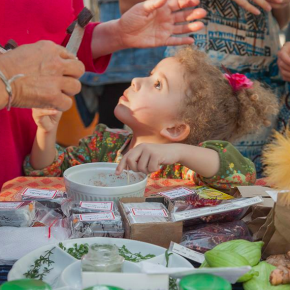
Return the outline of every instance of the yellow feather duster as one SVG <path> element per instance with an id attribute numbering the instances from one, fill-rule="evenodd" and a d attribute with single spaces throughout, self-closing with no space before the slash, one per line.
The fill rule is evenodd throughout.
<path id="1" fill-rule="evenodd" d="M 285 135 L 279 134 L 281 133 L 276 132 L 274 136 L 274 141 L 270 144 L 266 146 L 263 155 L 263 162 L 266 167 L 265 172 L 268 182 L 276 188 L 280 190 L 290 190 L 290 132 L 289 128 L 285 131 Z"/>

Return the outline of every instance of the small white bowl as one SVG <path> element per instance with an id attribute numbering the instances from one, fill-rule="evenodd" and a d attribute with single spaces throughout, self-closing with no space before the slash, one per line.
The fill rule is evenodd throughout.
<path id="1" fill-rule="evenodd" d="M 74 166 L 66 170 L 63 175 L 64 176 L 65 186 L 69 197 L 76 201 L 113 201 L 125 197 L 143 197 L 147 182 L 147 177 L 145 174 L 131 171 L 129 171 L 129 183 L 128 185 L 127 172 L 123 172 L 120 176 L 115 175 L 115 171 L 118 164 L 116 163 L 97 162 L 95 163 L 91 163 Z"/>

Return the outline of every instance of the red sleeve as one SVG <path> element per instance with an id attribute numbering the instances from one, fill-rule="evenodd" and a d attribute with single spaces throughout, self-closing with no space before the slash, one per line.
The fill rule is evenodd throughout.
<path id="1" fill-rule="evenodd" d="M 110 61 L 111 55 L 111 54 L 106 55 L 95 59 L 92 58 L 91 43 L 93 31 L 94 27 L 100 23 L 90 23 L 86 26 L 85 31 L 85 33 L 80 47 L 77 55 L 78 55 L 79 59 L 85 64 L 86 70 L 87 71 L 98 73 L 103 73 L 106 69 Z"/>
<path id="2" fill-rule="evenodd" d="M 81 45 L 77 54 L 78 58 L 84 63 L 86 71 L 88 71 L 98 73 L 103 73 L 106 69 L 109 63 L 111 58 L 111 54 L 106 55 L 95 59 L 92 58 L 91 43 L 93 30 L 95 26 L 99 24 L 100 23 L 89 23 L 86 27 L 84 36 Z M 75 18 L 77 18 L 77 15 L 80 13 L 84 6 L 83 4 L 83 0 L 73 0 L 73 9 L 74 7 Z M 65 39 L 62 44 L 65 47 L 69 39 L 70 35 L 67 35 Z"/>

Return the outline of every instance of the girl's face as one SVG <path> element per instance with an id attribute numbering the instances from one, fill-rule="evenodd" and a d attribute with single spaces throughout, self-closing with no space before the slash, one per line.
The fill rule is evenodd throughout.
<path id="1" fill-rule="evenodd" d="M 184 97 L 185 87 L 183 75 L 184 75 L 184 70 L 181 64 L 173 57 L 162 60 L 152 71 L 150 76 L 142 78 L 133 78 L 131 85 L 120 98 L 114 112 L 116 117 L 121 121 L 133 129 L 133 131 L 141 129 L 145 133 L 154 132 L 158 132 L 165 127 L 169 127 L 176 122 L 179 118 L 178 114 Z"/>

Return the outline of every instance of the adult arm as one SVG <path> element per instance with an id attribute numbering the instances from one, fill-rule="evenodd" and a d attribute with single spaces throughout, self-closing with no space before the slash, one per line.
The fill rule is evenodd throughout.
<path id="1" fill-rule="evenodd" d="M 24 74 L 24 76 L 17 79 L 11 84 L 12 90 L 12 106 L 23 108 L 54 108 L 63 111 L 69 109 L 72 103 L 71 96 L 79 92 L 81 88 L 78 78 L 84 73 L 84 65 L 64 48 L 49 41 L 41 41 L 34 44 L 24 45 L 0 55 L 0 70 L 8 80 L 18 74 Z M 8 104 L 8 95 L 6 91 L 4 83 L 0 79 L 0 110 Z"/>
<path id="2" fill-rule="evenodd" d="M 195 21 L 206 16 L 206 11 L 200 8 L 194 9 L 200 2 L 199 0 L 150 0 L 137 4 L 128 11 L 119 19 L 99 24 L 94 28 L 91 46 L 93 58 L 95 59 L 103 55 L 114 52 L 118 50 L 129 48 L 145 48 L 161 46 L 181 45 L 193 43 L 193 39 L 186 35 L 181 36 L 179 35 L 197 31 L 203 28 L 203 23 L 199 21 Z M 188 10 L 175 12 L 183 8 L 193 8 Z M 193 20 L 194 22 L 188 23 Z"/>

